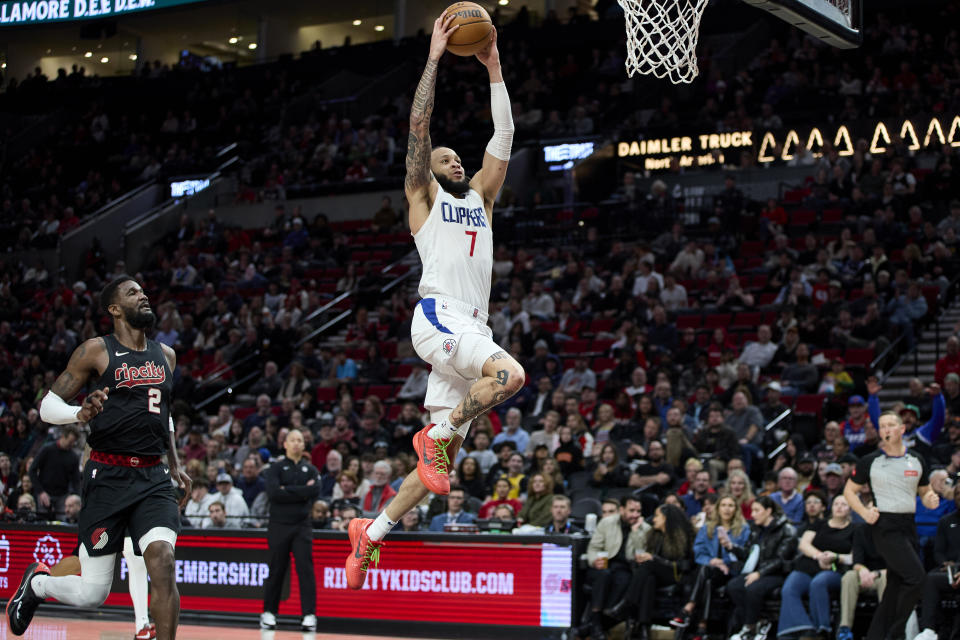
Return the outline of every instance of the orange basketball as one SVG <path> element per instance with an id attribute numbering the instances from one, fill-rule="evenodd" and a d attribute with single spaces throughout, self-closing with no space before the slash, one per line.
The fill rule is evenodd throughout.
<path id="1" fill-rule="evenodd" d="M 446 49 L 457 56 L 472 56 L 486 47 L 489 42 L 493 27 L 491 18 L 487 11 L 477 3 L 464 1 L 452 4 L 446 10 L 447 15 L 453 12 L 456 16 L 451 24 L 460 26 L 451 35 Z"/>

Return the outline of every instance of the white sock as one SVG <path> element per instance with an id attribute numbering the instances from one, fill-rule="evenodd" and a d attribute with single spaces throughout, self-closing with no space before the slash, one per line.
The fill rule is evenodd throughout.
<path id="1" fill-rule="evenodd" d="M 448 419 L 445 419 L 432 427 L 428 433 L 429 437 L 435 440 L 439 439 L 443 439 L 447 440 L 453 437 L 457 432 L 457 428 L 451 425 Z"/>
<path id="2" fill-rule="evenodd" d="M 385 511 L 380 513 L 373 523 L 368 527 L 367 532 L 368 537 L 373 541 L 380 541 L 399 523 L 390 520 Z"/>
<path id="3" fill-rule="evenodd" d="M 137 632 L 149 623 L 148 610 L 148 590 L 147 571 L 143 557 L 135 555 L 130 538 L 126 538 L 124 543 L 123 554 L 127 563 L 129 592 L 133 603 L 135 618 Z"/>

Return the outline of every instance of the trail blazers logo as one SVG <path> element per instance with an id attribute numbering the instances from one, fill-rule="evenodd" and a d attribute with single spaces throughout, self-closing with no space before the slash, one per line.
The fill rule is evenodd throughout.
<path id="1" fill-rule="evenodd" d="M 92 547 L 93 550 L 99 550 L 105 547 L 109 539 L 106 528 L 97 528 L 93 533 L 91 537 Z"/>
<path id="2" fill-rule="evenodd" d="M 165 380 L 165 367 L 156 365 L 153 361 L 148 361 L 145 365 L 138 367 L 130 367 L 125 363 L 121 366 L 115 369 L 115 380 L 119 381 L 116 386 L 119 388 L 130 388 L 143 385 L 153 385 L 162 384 Z"/>

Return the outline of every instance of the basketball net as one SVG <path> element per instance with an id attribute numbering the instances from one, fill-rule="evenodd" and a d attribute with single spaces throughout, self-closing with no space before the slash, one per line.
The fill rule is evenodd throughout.
<path id="1" fill-rule="evenodd" d="M 625 64 L 628 76 L 632 77 L 636 73 L 651 75 L 661 78 L 667 77 L 674 84 L 691 82 L 698 74 L 696 55 L 700 22 L 708 0 L 617 0 L 625 12 L 627 41 L 627 58 Z"/>

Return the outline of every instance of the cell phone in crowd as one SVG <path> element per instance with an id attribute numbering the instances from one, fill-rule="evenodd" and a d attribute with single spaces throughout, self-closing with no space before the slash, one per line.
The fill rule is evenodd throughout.
<path id="1" fill-rule="evenodd" d="M 946 568 L 947 573 L 948 583 L 952 585 L 955 579 L 954 569 L 953 565 L 948 564 Z"/>

